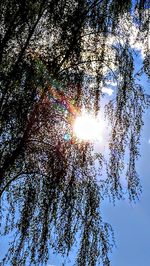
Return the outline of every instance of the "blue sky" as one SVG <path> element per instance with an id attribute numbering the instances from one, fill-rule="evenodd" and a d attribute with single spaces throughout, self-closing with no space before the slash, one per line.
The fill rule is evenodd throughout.
<path id="1" fill-rule="evenodd" d="M 103 216 L 104 220 L 110 223 L 114 229 L 117 247 L 113 249 L 113 253 L 111 255 L 111 266 L 150 266 L 150 253 L 149 249 L 150 245 L 150 142 L 149 144 L 150 136 L 150 109 L 147 109 L 144 116 L 144 125 L 141 137 L 141 146 L 140 150 L 141 156 L 137 164 L 139 174 L 141 182 L 143 188 L 143 192 L 139 200 L 136 204 L 131 204 L 128 200 L 116 202 L 116 207 L 107 202 L 104 202 L 103 212 Z M 51 255 L 51 259 L 49 261 L 48 266 L 62 266 L 62 260 L 61 256 L 57 255 Z M 0 256 L 6 251 L 8 240 L 6 237 L 5 241 L 1 241 L 0 248 L 1 252 Z M 144 85 L 148 94 L 148 83 L 143 79 Z M 70 259 L 74 259 L 75 252 L 73 252 Z M 68 265 L 73 266 L 73 262 L 70 262 L 65 264 Z"/>
<path id="2" fill-rule="evenodd" d="M 111 266 L 150 266 L 150 250 L 149 252 L 150 244 L 150 145 L 149 141 L 150 137 L 150 109 L 147 109 L 144 118 L 144 125 L 141 138 L 141 149 L 140 147 L 141 156 L 137 162 L 137 166 L 139 174 L 141 181 L 143 191 L 139 200 L 136 204 L 132 203 L 132 204 L 127 200 L 116 202 L 115 207 L 108 202 L 104 203 L 103 212 L 103 219 L 111 224 L 114 230 L 116 242 L 116 249 L 114 246 L 113 252 L 110 257 L 111 261 Z M 50 264 L 49 262 L 48 266 L 62 266 L 62 260 L 59 255 L 51 255 Z M 65 264 L 68 266 L 73 266 L 72 260 L 75 254 L 74 252 L 70 256 L 71 261 Z"/>
<path id="3" fill-rule="evenodd" d="M 145 124 L 143 129 L 141 141 L 141 156 L 137 164 L 139 174 L 143 188 L 143 192 L 141 196 L 139 201 L 135 204 L 130 204 L 127 200 L 123 201 L 117 202 L 115 207 L 109 204 L 105 205 L 103 212 L 104 218 L 110 222 L 115 232 L 116 242 L 117 248 L 113 250 L 113 254 L 111 256 L 111 266 L 150 266 L 150 253 L 149 249 L 150 245 L 150 144 L 147 142 L 150 138 L 150 110 L 147 110 L 144 119 Z"/>
<path id="4" fill-rule="evenodd" d="M 144 122 L 145 124 L 143 128 L 141 142 L 141 156 L 137 164 L 140 177 L 143 189 L 143 192 L 141 196 L 139 201 L 135 204 L 130 204 L 128 200 L 117 202 L 115 207 L 109 203 L 104 204 L 103 213 L 104 220 L 109 222 L 112 226 L 114 230 L 115 234 L 116 242 L 117 247 L 113 249 L 113 252 L 111 256 L 111 266 L 150 266 L 150 253 L 149 249 L 150 245 L 150 143 L 148 143 L 150 138 L 150 109 L 145 112 L 144 118 Z M 60 256 L 56 255 L 52 255 L 50 260 L 48 266 L 62 266 L 62 260 Z M 6 239 L 5 242 L 3 240 L 0 245 L 1 255 L 6 248 L 8 239 Z M 73 252 L 70 259 L 73 259 L 75 253 Z M 72 262 L 66 264 L 72 266 L 73 266 Z"/>
<path id="5" fill-rule="evenodd" d="M 150 109 L 147 109 L 144 116 L 144 125 L 143 130 L 141 136 L 141 143 L 140 152 L 141 156 L 138 161 L 137 164 L 138 171 L 143 189 L 143 191 L 139 200 L 136 204 L 131 204 L 127 199 L 123 201 L 116 202 L 116 206 L 111 205 L 108 201 L 104 202 L 103 211 L 103 219 L 111 224 L 114 230 L 116 242 L 117 247 L 113 249 L 113 252 L 110 257 L 111 261 L 111 266 L 150 266 L 150 250 L 149 252 L 150 244 L 150 142 L 149 144 L 150 136 Z M 57 255 L 52 255 L 47 266 L 62 266 L 62 260 L 61 256 Z M 0 259 L 7 247 L 9 239 L 5 237 L 5 240 L 1 240 L 0 247 L 1 252 Z M 148 84 L 144 76 L 141 81 L 142 85 L 145 87 L 146 93 L 150 93 L 148 88 Z M 73 266 L 72 259 L 74 259 L 75 251 L 70 256 L 71 262 L 66 263 L 67 266 Z M 137 57 L 136 62 L 136 67 L 138 70 L 141 61 L 140 57 Z M 10 266 L 9 264 L 4 266 Z"/>
<path id="6" fill-rule="evenodd" d="M 137 168 L 141 182 L 142 186 L 142 193 L 139 200 L 136 204 L 132 203 L 132 205 L 127 199 L 123 201 L 118 201 L 115 206 L 107 201 L 103 202 L 103 220 L 111 224 L 114 230 L 116 242 L 116 249 L 114 246 L 113 252 L 110 257 L 111 261 L 111 266 L 150 266 L 150 250 L 149 252 L 150 244 L 150 142 L 150 109 L 146 109 L 144 116 L 144 124 L 141 136 L 141 141 L 140 152 L 141 156 L 137 163 Z M 50 264 L 49 262 L 48 266 L 62 266 L 62 260 L 59 255 L 51 255 Z M 149 89 L 149 85 L 145 76 L 143 76 L 140 83 L 143 85 L 147 94 L 150 94 Z M 141 61 L 140 55 L 139 53 L 136 59 L 136 71 L 140 69 Z M 67 266 L 73 266 L 73 261 L 75 254 L 75 249 L 70 258 L 70 262 L 66 263 Z"/>
<path id="7" fill-rule="evenodd" d="M 139 199 L 136 204 L 132 203 L 132 205 L 127 199 L 123 201 L 118 201 L 115 206 L 107 201 L 103 203 L 103 219 L 112 225 L 115 234 L 116 244 L 116 249 L 114 246 L 113 252 L 110 257 L 111 261 L 111 266 L 150 266 L 150 250 L 149 252 L 150 245 L 150 142 L 150 108 L 145 111 L 144 118 L 144 124 L 141 136 L 141 141 L 140 152 L 141 156 L 137 163 L 137 168 L 141 182 L 142 186 L 142 193 Z M 58 255 L 52 255 L 48 266 L 62 266 L 62 258 Z M 150 94 L 149 89 L 149 85 L 145 76 L 143 76 L 140 82 L 144 87 L 147 94 Z M 135 60 L 136 60 L 136 71 L 140 69 L 141 63 L 141 58 L 139 53 L 138 56 Z M 70 262 L 66 263 L 67 266 L 73 266 L 72 260 L 75 254 L 73 251 L 70 258 Z"/>
<path id="8" fill-rule="evenodd" d="M 115 207 L 109 204 L 105 204 L 103 212 L 104 218 L 109 222 L 110 222 L 115 232 L 116 242 L 117 248 L 113 250 L 113 254 L 111 256 L 111 266 L 150 266 L 150 253 L 149 249 L 150 245 L 150 109 L 147 109 L 144 116 L 144 125 L 141 136 L 141 143 L 140 152 L 141 156 L 137 163 L 137 167 L 142 186 L 143 191 L 139 200 L 136 204 L 131 204 L 128 200 L 117 202 Z M 141 80 L 141 84 L 144 86 L 146 93 L 150 94 L 149 89 L 149 84 L 146 80 L 144 75 Z M 139 56 L 136 60 L 136 68 L 139 69 L 141 59 Z"/>

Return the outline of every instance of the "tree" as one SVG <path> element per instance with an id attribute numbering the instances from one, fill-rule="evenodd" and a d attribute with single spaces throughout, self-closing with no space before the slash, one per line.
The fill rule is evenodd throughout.
<path id="1" fill-rule="evenodd" d="M 143 89 L 136 81 L 136 76 L 144 72 L 149 75 L 148 38 L 148 1 L 135 1 L 134 5 L 131 1 L 88 0 L 39 0 L 35 2 L 27 0 L 1 1 L 0 9 L 1 13 L 0 57 L 1 67 L 1 155 L 0 195 L 1 199 L 1 217 L 5 222 L 4 234 L 15 232 L 15 238 L 10 245 L 9 250 L 1 265 L 6 265 L 8 260 L 10 265 L 43 265 L 47 262 L 50 248 L 63 254 L 68 254 L 75 242 L 77 233 L 81 234 L 79 251 L 76 261 L 76 265 L 89 265 L 94 266 L 98 261 L 104 265 L 110 265 L 109 256 L 114 240 L 112 227 L 101 219 L 101 201 L 106 195 L 114 201 L 123 197 L 124 192 L 120 180 L 121 175 L 124 169 L 124 158 L 127 151 L 129 155 L 129 161 L 126 173 L 127 181 L 127 188 L 130 200 L 136 200 L 141 189 L 135 163 L 139 154 L 138 148 L 142 123 L 142 115 L 148 102 Z M 94 153 L 94 147 L 91 143 L 78 140 L 74 135 L 72 127 L 74 116 L 69 110 L 70 106 L 79 112 L 83 108 L 95 112 L 95 117 L 99 113 L 104 97 L 103 88 L 110 80 L 117 81 L 116 90 L 116 96 L 106 104 L 105 111 L 111 125 L 111 130 L 109 140 L 109 157 L 107 161 L 102 153 Z M 134 50 L 131 45 L 129 28 L 139 31 L 134 43 L 144 38 L 144 57 L 143 68 L 135 76 L 134 69 Z M 104 180 L 97 181 L 97 176 L 104 173 L 105 168 L 107 176 Z M 53 91 L 59 96 L 54 98 Z"/>

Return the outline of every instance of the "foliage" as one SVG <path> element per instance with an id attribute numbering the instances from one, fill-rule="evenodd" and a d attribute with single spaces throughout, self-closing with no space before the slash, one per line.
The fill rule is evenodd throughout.
<path id="1" fill-rule="evenodd" d="M 124 1 L 108 0 L 41 0 L 35 1 L 25 0 L 2 0 L 0 5 L 1 21 L 0 46 L 1 100 L 1 165 L 0 186 L 1 208 L 1 217 L 5 222 L 5 227 L 0 234 L 16 233 L 6 256 L 1 265 L 29 265 L 44 265 L 48 262 L 50 248 L 64 255 L 68 254 L 75 242 L 77 233 L 80 233 L 80 245 L 75 265 L 110 265 L 109 256 L 114 241 L 112 228 L 102 220 L 101 211 L 101 202 L 106 195 L 114 200 L 122 198 L 124 193 L 120 178 L 125 167 L 124 159 L 128 152 L 128 168 L 126 172 L 128 194 L 130 200 L 136 200 L 141 189 L 135 163 L 139 155 L 138 148 L 142 123 L 142 116 L 147 103 L 147 99 L 143 89 L 135 80 L 133 55 L 134 49 L 129 41 L 131 37 L 129 28 L 136 29 L 138 33 L 135 39 L 135 44 L 141 40 L 145 40 L 143 44 L 143 67 L 138 74 L 144 72 L 149 75 L 148 38 L 148 1 L 139 0 L 134 3 L 128 0 Z M 73 102 L 75 109 L 79 110 L 84 107 L 89 111 L 94 110 L 96 116 L 101 110 L 105 95 L 102 90 L 110 80 L 116 83 L 116 95 L 105 105 L 105 112 L 111 126 L 111 130 L 109 138 L 109 157 L 107 163 L 103 153 L 94 153 L 94 146 L 90 143 L 77 141 L 72 131 L 73 116 L 59 108 L 54 108 L 54 102 L 46 96 L 51 85 L 61 94 L 63 92 L 69 100 Z M 97 177 L 103 175 L 105 166 L 107 177 L 98 182 Z M 73 137 L 66 142 L 64 135 L 68 133 Z"/>

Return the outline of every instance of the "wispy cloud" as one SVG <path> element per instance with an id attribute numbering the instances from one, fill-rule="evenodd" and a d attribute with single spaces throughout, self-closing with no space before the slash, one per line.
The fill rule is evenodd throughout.
<path id="1" fill-rule="evenodd" d="M 110 85 L 114 87 L 117 86 L 117 82 L 116 81 L 108 80 L 106 81 L 106 85 Z"/>
<path id="2" fill-rule="evenodd" d="M 110 88 L 103 87 L 102 90 L 102 92 L 108 94 L 110 96 L 113 94 L 114 90 Z"/>
<path id="3" fill-rule="evenodd" d="M 148 144 L 150 144 L 150 138 L 148 141 Z"/>

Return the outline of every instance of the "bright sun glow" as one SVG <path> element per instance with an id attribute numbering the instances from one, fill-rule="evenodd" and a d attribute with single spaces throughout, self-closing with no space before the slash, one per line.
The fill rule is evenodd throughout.
<path id="1" fill-rule="evenodd" d="M 74 123 L 73 129 L 76 136 L 79 140 L 88 141 L 96 141 L 101 142 L 102 140 L 102 133 L 104 125 L 104 122 L 101 120 L 94 117 L 94 115 L 86 113 L 84 113 L 77 117 Z"/>

